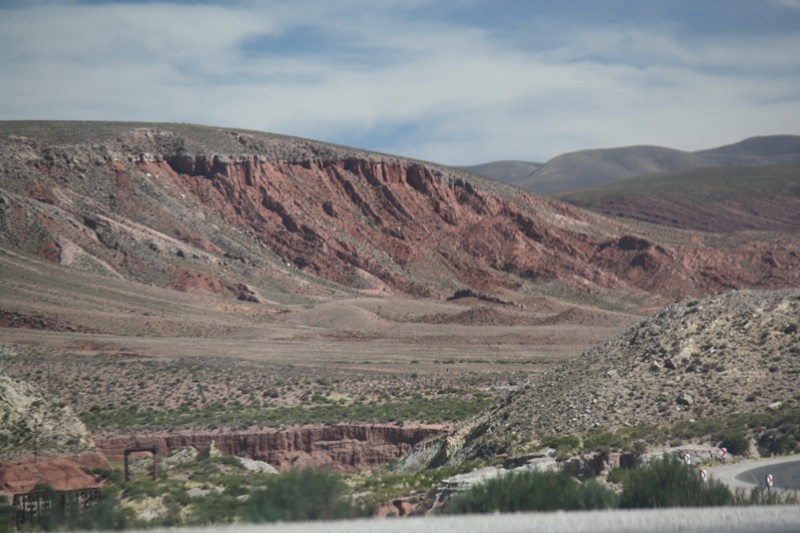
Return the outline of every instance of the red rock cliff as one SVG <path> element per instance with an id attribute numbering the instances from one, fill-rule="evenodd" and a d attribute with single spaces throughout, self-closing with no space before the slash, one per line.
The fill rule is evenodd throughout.
<path id="1" fill-rule="evenodd" d="M 557 290 L 585 293 L 611 290 L 642 299 L 649 295 L 672 299 L 745 288 L 782 288 L 800 285 L 800 240 L 793 234 L 722 235 L 677 230 L 610 218 L 447 167 L 300 140 L 212 129 L 194 129 L 163 125 L 176 131 L 135 129 L 96 144 L 57 146 L 31 140 L 17 140 L 0 161 L 0 185 L 16 194 L 1 205 L 15 215 L 7 230 L 13 242 L 29 243 L 29 251 L 64 263 L 81 251 L 98 258 L 113 271 L 129 279 L 144 279 L 182 290 L 200 289 L 257 302 L 258 298 L 246 285 L 290 280 L 295 267 L 323 279 L 374 293 L 397 291 L 419 296 L 449 296 L 462 287 L 497 294 L 532 284 L 553 284 Z M 205 145 L 207 141 L 229 148 L 228 155 L 214 154 Z M 232 273 L 229 262 L 244 264 Z"/>
<path id="2" fill-rule="evenodd" d="M 441 426 L 427 425 L 423 426 L 401 427 L 390 425 L 371 425 L 340 424 L 329 426 L 301 427 L 278 431 L 220 433 L 210 432 L 149 433 L 138 435 L 99 435 L 95 437 L 96 448 L 111 457 L 121 458 L 125 449 L 139 447 L 156 447 L 161 456 L 186 445 L 201 449 L 213 441 L 218 449 L 225 455 L 236 455 L 244 451 L 253 459 L 264 461 L 282 471 L 299 467 L 330 468 L 336 471 L 354 471 L 370 469 L 407 454 L 415 444 L 442 430 Z"/>

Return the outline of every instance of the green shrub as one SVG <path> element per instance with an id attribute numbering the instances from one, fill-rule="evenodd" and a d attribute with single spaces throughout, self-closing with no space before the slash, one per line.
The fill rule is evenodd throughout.
<path id="1" fill-rule="evenodd" d="M 695 506 L 718 506 L 730 504 L 732 500 L 732 494 L 724 484 L 713 479 L 706 483 L 702 480 L 700 473 L 687 465 L 678 457 L 665 455 L 662 459 L 658 459 L 643 468 L 631 472 L 623 482 L 623 490 L 620 496 L 620 507 L 627 508 L 688 507 Z"/>
<path id="2" fill-rule="evenodd" d="M 559 457 L 563 458 L 568 457 L 577 453 L 581 446 L 581 439 L 575 435 L 557 436 L 552 435 L 543 438 L 541 441 L 541 446 L 556 449 Z"/>
<path id="3" fill-rule="evenodd" d="M 766 431 L 758 438 L 758 447 L 761 455 L 781 455 L 793 452 L 798 447 L 798 443 L 794 433 L 779 428 Z"/>
<path id="4" fill-rule="evenodd" d="M 737 432 L 731 432 L 725 435 L 720 442 L 720 446 L 726 448 L 728 452 L 734 455 L 749 455 L 749 440 L 739 431 Z"/>
<path id="5" fill-rule="evenodd" d="M 773 491 L 768 490 L 763 486 L 754 486 L 748 494 L 743 488 L 737 488 L 734 494 L 733 504 L 737 506 L 748 505 L 798 505 L 798 496 L 796 491 L 791 493 L 787 492 Z"/>
<path id="6" fill-rule="evenodd" d="M 509 473 L 475 486 L 468 491 L 454 498 L 447 507 L 447 512 L 456 514 L 473 513 L 567 510 L 612 508 L 617 503 L 616 494 L 593 481 L 582 485 L 567 474 L 527 470 Z"/>
<path id="7" fill-rule="evenodd" d="M 8 501 L 8 497 L 4 495 L 0 495 L 0 533 L 5 533 L 11 530 L 10 525 L 13 513 L 12 506 Z"/>
<path id="8" fill-rule="evenodd" d="M 120 509 L 117 499 L 104 499 L 95 504 L 88 506 L 85 510 L 80 510 L 77 499 L 72 499 L 63 507 L 57 505 L 49 512 L 42 515 L 39 525 L 43 531 L 97 531 L 120 530 L 130 527 L 132 520 L 132 511 Z"/>
<path id="9" fill-rule="evenodd" d="M 608 483 L 624 483 L 630 474 L 634 470 L 627 468 L 613 468 L 608 472 L 607 479 Z"/>
<path id="10" fill-rule="evenodd" d="M 332 473 L 318 472 L 306 469 L 285 473 L 272 479 L 265 490 L 254 490 L 247 502 L 243 514 L 244 521 L 257 522 L 324 520 L 347 518 L 361 514 L 345 496 L 348 488 L 341 477 Z"/>

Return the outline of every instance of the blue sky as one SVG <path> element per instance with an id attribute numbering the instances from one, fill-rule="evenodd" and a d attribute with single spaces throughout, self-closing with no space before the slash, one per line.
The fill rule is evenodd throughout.
<path id="1" fill-rule="evenodd" d="M 653 143 L 688 150 L 709 148 L 755 135 L 800 133 L 800 0 L 613 1 L 423 0 L 138 1 L 0 0 L 0 119 L 130 120 L 184 122 L 254 129 L 299 136 L 449 164 L 472 164 L 501 159 L 544 161 L 568 150 Z"/>

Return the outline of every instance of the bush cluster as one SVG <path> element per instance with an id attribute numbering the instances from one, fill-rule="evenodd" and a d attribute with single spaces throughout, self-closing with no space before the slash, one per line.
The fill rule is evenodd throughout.
<path id="1" fill-rule="evenodd" d="M 112 498 L 105 498 L 95 504 L 90 506 L 83 510 L 79 509 L 77 499 L 72 499 L 64 506 L 55 505 L 49 513 L 44 513 L 37 525 L 44 531 L 101 531 L 122 530 L 132 526 L 132 513 L 120 509 L 118 501 Z"/>
<path id="2" fill-rule="evenodd" d="M 510 473 L 487 481 L 454 498 L 448 506 L 447 512 L 455 514 L 505 512 L 601 509 L 616 507 L 618 498 L 615 493 L 591 480 L 582 484 L 565 473 L 543 472 L 532 470 L 510 472 Z"/>
<path id="3" fill-rule="evenodd" d="M 627 508 L 692 507 L 699 506 L 721 506 L 730 504 L 733 496 L 727 486 L 714 479 L 703 482 L 699 471 L 688 466 L 678 457 L 666 455 L 662 458 L 654 461 L 638 470 L 631 471 L 623 481 L 623 490 L 620 496 L 620 507 Z"/>
<path id="4" fill-rule="evenodd" d="M 320 472 L 305 469 L 288 472 L 274 478 L 265 489 L 256 490 L 251 493 L 243 512 L 243 519 L 250 522 L 300 521 L 341 519 L 354 517 L 365 514 L 353 505 L 347 495 L 348 487 L 339 476 L 330 473 Z"/>
<path id="5" fill-rule="evenodd" d="M 529 470 L 513 472 L 487 481 L 454 498 L 446 508 L 447 513 L 477 513 L 597 509 L 614 508 L 643 508 L 713 506 L 758 503 L 777 503 L 753 494 L 749 500 L 742 495 L 735 497 L 725 485 L 715 480 L 703 481 L 698 470 L 686 465 L 678 456 L 665 456 L 637 470 L 616 470 L 613 481 L 622 483 L 623 489 L 620 495 L 592 480 L 582 484 L 564 473 L 544 472 Z"/>
<path id="6" fill-rule="evenodd" d="M 664 426 L 648 426 L 624 427 L 612 432 L 602 431 L 591 432 L 582 437 L 582 449 L 586 451 L 631 451 L 641 453 L 641 447 L 647 445 L 669 444 L 678 446 L 687 441 L 696 440 L 707 440 L 727 448 L 730 454 L 743 456 L 749 453 L 749 439 L 754 437 L 761 455 L 779 455 L 793 453 L 800 448 L 800 409 L 787 409 L 776 412 L 746 413 L 716 418 L 707 418 L 681 422 L 670 427 Z M 569 437 L 546 437 L 541 443 L 555 448 L 561 453 L 561 448 L 568 448 Z"/>

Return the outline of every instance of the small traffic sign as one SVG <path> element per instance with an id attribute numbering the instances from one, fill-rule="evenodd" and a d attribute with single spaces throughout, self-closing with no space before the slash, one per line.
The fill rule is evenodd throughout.
<path id="1" fill-rule="evenodd" d="M 689 453 L 684 453 L 683 456 L 683 458 L 685 462 L 687 465 L 691 464 L 691 458 Z"/>
<path id="2" fill-rule="evenodd" d="M 701 477 L 703 481 L 706 481 L 707 479 L 707 471 L 703 469 L 704 470 L 700 470 Z"/>
<path id="3" fill-rule="evenodd" d="M 726 464 L 727 450 L 727 448 L 725 447 L 721 447 L 719 448 L 720 452 L 720 455 L 723 465 Z"/>
<path id="4" fill-rule="evenodd" d="M 767 474 L 766 477 L 766 484 L 768 488 L 771 488 L 773 486 L 774 480 L 773 482 L 773 477 L 771 474 Z"/>

